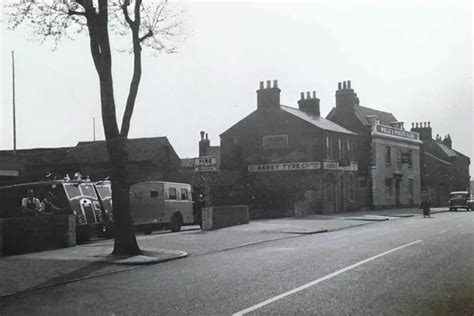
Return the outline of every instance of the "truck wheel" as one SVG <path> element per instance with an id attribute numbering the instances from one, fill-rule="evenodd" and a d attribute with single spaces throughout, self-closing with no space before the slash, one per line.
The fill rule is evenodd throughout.
<path id="1" fill-rule="evenodd" d="M 153 229 L 152 225 L 146 225 L 143 227 L 143 231 L 145 235 L 150 235 L 152 233 Z"/>
<path id="2" fill-rule="evenodd" d="M 182 217 L 180 213 L 174 213 L 171 218 L 169 226 L 170 226 L 170 230 L 173 232 L 179 232 L 183 223 L 183 221 Z"/>

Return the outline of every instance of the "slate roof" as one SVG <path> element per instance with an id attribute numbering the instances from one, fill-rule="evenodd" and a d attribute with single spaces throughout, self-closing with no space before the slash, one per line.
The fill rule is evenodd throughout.
<path id="1" fill-rule="evenodd" d="M 456 157 L 458 156 L 456 152 L 455 151 L 444 144 L 439 142 L 435 142 L 441 149 L 445 155 L 447 155 L 449 157 Z"/>
<path id="2" fill-rule="evenodd" d="M 363 125 L 370 125 L 370 122 L 365 118 L 368 116 L 375 115 L 379 117 L 381 121 L 381 124 L 389 126 L 391 125 L 389 124 L 398 120 L 395 117 L 392 113 L 382 111 L 366 107 L 358 105 L 354 106 L 354 113 L 355 115 Z M 331 120 L 337 112 L 337 108 L 335 106 L 326 117 Z"/>
<path id="3" fill-rule="evenodd" d="M 280 108 L 284 111 L 315 126 L 324 130 L 332 131 L 347 134 L 356 135 L 355 133 L 348 130 L 335 123 L 320 116 L 314 115 L 300 110 L 296 108 L 281 105 Z"/>
<path id="4" fill-rule="evenodd" d="M 164 147 L 168 147 L 170 150 L 170 154 L 174 154 L 179 158 L 166 137 L 154 137 L 150 138 L 144 138 L 128 139 L 126 145 L 129 156 L 128 159 L 129 162 L 136 162 L 151 161 Z M 76 147 L 69 152 L 68 157 L 71 162 L 90 163 L 99 163 L 108 162 L 108 156 L 105 141 L 97 141 L 95 142 L 79 142 Z"/>

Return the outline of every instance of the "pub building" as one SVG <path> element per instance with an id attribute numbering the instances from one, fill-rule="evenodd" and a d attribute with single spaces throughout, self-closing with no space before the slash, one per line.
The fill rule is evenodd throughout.
<path id="1" fill-rule="evenodd" d="M 421 186 L 420 179 L 420 147 L 422 143 L 418 133 L 405 130 L 404 123 L 399 121 L 390 113 L 361 106 L 357 95 L 351 87 L 351 81 L 343 82 L 338 84 L 338 89 L 336 93 L 336 105 L 327 116 L 328 119 L 352 131 L 357 133 L 357 148 L 355 152 L 355 159 L 359 161 L 358 176 L 358 191 L 361 207 L 374 209 L 400 207 L 417 205 L 419 203 Z"/>
<path id="2" fill-rule="evenodd" d="M 221 173 L 225 170 L 239 172 L 240 187 L 248 193 L 247 200 L 241 203 L 249 204 L 251 218 L 284 216 L 293 215 L 297 203 L 306 203 L 305 214 L 342 212 L 358 208 L 357 195 L 356 191 L 358 164 L 354 154 L 357 149 L 355 139 L 357 134 L 320 116 L 320 102 L 315 91 L 302 93 L 297 108 L 280 104 L 280 90 L 275 79 L 272 86 L 271 81 L 261 82 L 257 94 L 257 109 L 221 134 L 220 159 Z"/>

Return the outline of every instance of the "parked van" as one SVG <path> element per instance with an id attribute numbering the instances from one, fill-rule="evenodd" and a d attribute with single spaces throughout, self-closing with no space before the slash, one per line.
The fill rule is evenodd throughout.
<path id="1" fill-rule="evenodd" d="M 111 227 L 112 212 L 103 208 L 94 183 L 77 181 L 51 180 L 50 181 L 16 184 L 0 187 L 0 218 L 19 217 L 25 216 L 21 210 L 21 200 L 26 196 L 28 189 L 33 189 L 36 197 L 43 201 L 46 194 L 50 194 L 52 197 L 51 203 L 60 210 L 54 214 L 74 214 L 76 217 L 76 239 L 79 244 L 89 240 L 92 234 L 96 234 L 101 237 L 107 235 L 107 227 Z"/>
<path id="2" fill-rule="evenodd" d="M 180 231 L 182 225 L 190 224 L 194 224 L 193 204 L 190 184 L 155 181 L 147 181 L 134 184 L 130 186 L 130 206 L 132 216 L 136 225 L 142 227 L 145 234 L 150 234 L 154 229 L 163 228 L 167 228 L 174 232 Z"/>

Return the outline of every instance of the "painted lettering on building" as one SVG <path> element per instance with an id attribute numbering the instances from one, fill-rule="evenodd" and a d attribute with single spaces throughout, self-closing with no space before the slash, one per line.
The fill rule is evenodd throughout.
<path id="1" fill-rule="evenodd" d="M 286 171 L 309 170 L 321 169 L 321 162 L 298 162 L 296 163 L 282 163 L 268 164 L 264 164 L 248 165 L 248 172 L 269 172 Z"/>
<path id="2" fill-rule="evenodd" d="M 217 169 L 217 157 L 213 156 L 203 156 L 205 157 L 201 157 L 195 158 L 195 171 L 216 171 Z"/>
<path id="3" fill-rule="evenodd" d="M 418 135 L 419 134 L 408 131 L 403 130 L 381 125 L 377 125 L 375 130 L 379 133 L 383 134 L 396 136 L 409 139 L 418 140 Z"/>
<path id="4" fill-rule="evenodd" d="M 264 150 L 273 149 L 281 149 L 288 148 L 288 135 L 271 135 L 267 136 L 263 136 L 263 146 Z"/>
<path id="5" fill-rule="evenodd" d="M 339 165 L 339 163 L 337 162 L 330 162 L 326 161 L 324 162 L 323 163 L 323 169 L 329 170 L 348 171 L 358 171 L 358 164 L 353 162 L 350 163 L 350 165 L 344 166 Z"/>

